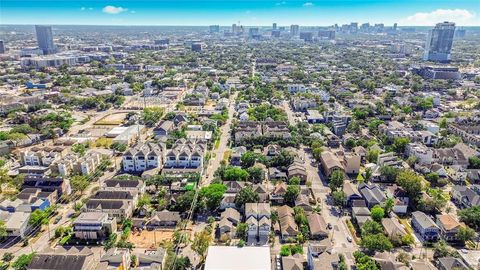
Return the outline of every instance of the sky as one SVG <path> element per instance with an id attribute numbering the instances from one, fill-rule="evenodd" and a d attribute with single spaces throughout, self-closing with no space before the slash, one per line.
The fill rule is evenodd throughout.
<path id="1" fill-rule="evenodd" d="M 93 0 L 74 1 L 56 0 L 0 0 L 0 24 L 37 24 L 102 25 L 202 25 L 216 24 L 226 26 L 236 23 L 247 26 L 266 26 L 276 22 L 279 26 L 297 24 L 304 26 L 324 26 L 354 22 L 362 23 L 366 22 L 390 25 L 397 23 L 401 26 L 430 26 L 442 21 L 452 21 L 461 26 L 480 26 L 480 0 L 204 0 L 117 0 L 113 1 Z"/>

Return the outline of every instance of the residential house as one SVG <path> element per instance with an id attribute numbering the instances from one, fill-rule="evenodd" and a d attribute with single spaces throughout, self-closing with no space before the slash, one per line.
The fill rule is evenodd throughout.
<path id="1" fill-rule="evenodd" d="M 354 206 L 353 208 L 352 206 L 352 217 L 356 222 L 360 228 L 368 221 L 371 220 L 371 213 L 368 207 L 358 207 Z"/>
<path id="2" fill-rule="evenodd" d="M 165 250 L 161 248 L 157 248 L 156 250 L 146 250 L 142 253 L 137 253 L 133 254 L 137 257 L 137 263 L 136 267 L 132 268 L 132 270 L 164 270 L 165 263 L 167 256 L 166 257 L 166 252 Z"/>
<path id="3" fill-rule="evenodd" d="M 22 212 L 18 211 L 16 212 L 12 212 L 0 211 L 0 218 L 4 223 L 7 238 L 8 237 L 18 237 L 22 238 L 26 236 L 30 228 L 29 221 L 31 213 L 29 212 Z"/>
<path id="4" fill-rule="evenodd" d="M 145 191 L 145 184 L 143 180 L 136 179 L 122 180 L 114 179 L 111 179 L 103 181 L 101 189 L 104 190 L 119 190 L 132 191 L 136 191 L 140 193 L 144 193 Z"/>
<path id="5" fill-rule="evenodd" d="M 307 172 L 303 161 L 295 160 L 288 168 L 288 178 L 290 179 L 294 177 L 298 177 L 300 179 L 300 183 L 303 184 L 305 184 L 307 180 Z"/>
<path id="6" fill-rule="evenodd" d="M 282 241 L 284 241 L 290 238 L 295 238 L 299 233 L 299 229 L 295 221 L 294 216 L 294 212 L 292 208 L 286 205 L 283 205 L 277 209 L 277 213 L 280 227 L 280 236 Z"/>
<path id="7" fill-rule="evenodd" d="M 466 270 L 470 269 L 461 259 L 449 256 L 447 257 L 442 257 L 437 259 L 436 261 L 436 265 L 438 269 L 439 270 Z"/>
<path id="8" fill-rule="evenodd" d="M 29 188 L 38 188 L 45 192 L 51 192 L 56 191 L 59 199 L 63 194 L 67 195 L 71 194 L 71 187 L 68 181 L 65 181 L 65 179 L 59 177 L 53 178 L 55 177 L 49 177 L 29 176 L 25 176 L 22 186 L 22 189 Z"/>
<path id="9" fill-rule="evenodd" d="M 333 270 L 337 269 L 339 262 L 339 257 L 338 253 L 334 253 L 332 250 L 331 244 L 329 239 L 325 239 L 319 242 L 310 242 L 307 248 L 307 262 L 309 270 Z"/>
<path id="10" fill-rule="evenodd" d="M 443 239 L 447 241 L 458 241 L 457 234 L 460 228 L 465 227 L 465 225 L 464 224 L 459 222 L 453 215 L 449 214 L 439 214 L 441 215 L 436 215 L 436 223 L 440 230 L 440 234 Z"/>
<path id="11" fill-rule="evenodd" d="M 155 229 L 161 227 L 170 227 L 172 228 L 176 226 L 181 220 L 180 213 L 166 210 L 162 210 L 164 211 L 159 211 L 154 213 L 151 218 L 147 221 L 146 225 L 147 229 Z"/>
<path id="12" fill-rule="evenodd" d="M 412 226 L 416 232 L 418 232 L 422 237 L 425 241 L 434 241 L 438 240 L 440 232 L 440 230 L 436 223 L 428 216 L 424 213 L 419 211 L 416 211 L 412 213 Z"/>
<path id="13" fill-rule="evenodd" d="M 358 186 L 358 190 L 364 199 L 366 203 L 369 208 L 373 207 L 373 206 L 382 204 L 387 198 L 385 194 L 380 188 L 379 186 L 375 184 L 370 184 L 362 183 Z"/>
<path id="14" fill-rule="evenodd" d="M 230 156 L 230 164 L 234 166 L 240 166 L 241 164 L 241 158 L 243 154 L 247 152 L 247 150 L 245 146 L 238 146 L 240 147 L 236 147 L 232 148 L 232 153 Z"/>
<path id="15" fill-rule="evenodd" d="M 115 233 L 117 229 L 116 222 L 116 217 L 109 218 L 108 213 L 94 212 L 85 212 L 87 213 L 82 213 L 77 217 L 73 223 L 73 230 L 75 238 L 85 240 L 102 240 L 107 238 L 111 233 Z"/>
<path id="16" fill-rule="evenodd" d="M 171 132 L 175 129 L 175 125 L 173 121 L 167 120 L 163 120 L 154 128 L 153 132 L 155 136 L 155 138 L 168 137 L 170 133 Z"/>
<path id="17" fill-rule="evenodd" d="M 113 217 L 117 218 L 117 223 L 124 219 L 132 216 L 134 208 L 133 202 L 129 200 L 94 200 L 90 199 L 82 208 L 82 212 L 95 212 L 108 213 L 109 217 Z"/>
<path id="18" fill-rule="evenodd" d="M 236 226 L 240 223 L 241 219 L 241 215 L 240 214 L 236 209 L 232 208 L 228 208 L 223 212 L 222 212 L 218 227 L 220 236 L 225 235 L 230 239 L 234 237 L 236 232 L 235 230 Z"/>
<path id="19" fill-rule="evenodd" d="M 335 170 L 339 170 L 345 173 L 350 174 L 356 174 L 359 172 L 361 159 L 360 155 L 353 153 L 345 153 L 342 151 L 333 151 L 332 149 L 328 149 L 321 153 L 320 160 L 324 174 L 328 177 Z"/>
<path id="20" fill-rule="evenodd" d="M 248 226 L 248 244 L 255 244 L 264 245 L 268 242 L 271 224 L 271 212 L 269 203 L 245 203 L 245 216 L 246 222 Z"/>
<path id="21" fill-rule="evenodd" d="M 400 223 L 397 218 L 393 217 L 391 218 L 383 218 L 381 222 L 386 234 L 387 234 L 390 239 L 392 239 L 401 240 L 403 236 L 407 235 L 408 234 L 404 227 Z"/>
<path id="22" fill-rule="evenodd" d="M 310 233 L 311 239 L 320 239 L 327 238 L 329 234 L 329 232 L 327 228 L 327 225 L 324 219 L 321 214 L 316 213 L 312 213 L 307 217 L 310 230 Z"/>
<path id="23" fill-rule="evenodd" d="M 131 264 L 131 257 L 130 250 L 125 248 L 121 248 L 113 247 L 108 250 L 100 259 L 100 261 L 97 267 L 98 270 L 108 270 L 125 269 L 129 269 Z"/>
<path id="24" fill-rule="evenodd" d="M 281 259 L 282 270 L 301 270 L 305 269 L 306 261 L 302 254 L 296 254 L 295 255 L 287 256 L 283 256 Z"/>
<path id="25" fill-rule="evenodd" d="M 270 200 L 272 203 L 273 204 L 282 205 L 284 202 L 284 196 L 288 187 L 286 183 L 282 181 L 278 181 L 270 195 Z"/>
<path id="26" fill-rule="evenodd" d="M 96 267 L 98 262 L 95 258 L 93 251 L 86 247 L 76 248 L 78 247 L 65 248 L 59 247 L 54 249 L 48 248 L 46 250 L 35 253 L 34 254 L 30 262 L 26 268 L 28 270 L 37 270 L 41 269 L 46 270 L 66 269 L 73 270 L 90 270 L 99 269 Z"/>
<path id="27" fill-rule="evenodd" d="M 452 189 L 450 193 L 451 193 L 452 200 L 458 205 L 463 208 L 468 208 L 474 206 L 480 206 L 480 186 L 478 185 L 473 185 L 469 187 L 456 185 Z"/>

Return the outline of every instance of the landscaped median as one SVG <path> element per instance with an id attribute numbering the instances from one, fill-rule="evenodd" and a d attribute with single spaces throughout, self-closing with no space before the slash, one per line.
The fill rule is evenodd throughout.
<path id="1" fill-rule="evenodd" d="M 361 238 L 360 240 L 357 236 L 357 233 L 355 228 L 350 219 L 346 220 L 344 220 L 345 224 L 349 230 L 351 234 L 353 239 L 358 246 L 361 242 Z"/>

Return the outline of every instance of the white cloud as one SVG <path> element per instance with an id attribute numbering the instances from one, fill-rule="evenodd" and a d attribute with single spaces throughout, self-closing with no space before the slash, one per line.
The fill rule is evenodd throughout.
<path id="1" fill-rule="evenodd" d="M 92 10 L 94 9 L 90 7 L 89 9 L 88 7 L 88 10 Z"/>
<path id="2" fill-rule="evenodd" d="M 281 1 L 283 2 L 279 2 L 275 3 L 276 6 L 285 5 L 286 3 L 286 1 Z"/>
<path id="3" fill-rule="evenodd" d="M 135 14 L 137 12 L 133 10 L 131 11 L 130 12 L 130 13 Z"/>
<path id="4" fill-rule="evenodd" d="M 449 21 L 454 22 L 458 25 L 476 25 L 479 23 L 475 21 L 476 14 L 465 9 L 439 9 L 429 12 L 418 12 L 413 15 L 408 17 L 401 20 L 400 23 L 405 25 L 422 26 L 431 26 L 437 23 L 445 21 Z"/>
<path id="5" fill-rule="evenodd" d="M 310 7 L 315 5 L 311 2 L 307 2 L 302 5 L 304 7 Z"/>
<path id="6" fill-rule="evenodd" d="M 109 5 L 107 6 L 106 6 L 101 10 L 105 13 L 112 14 L 117 14 L 128 11 L 128 9 L 127 8 L 111 6 Z"/>
<path id="7" fill-rule="evenodd" d="M 81 7 L 80 10 L 83 11 L 87 9 L 85 7 Z"/>

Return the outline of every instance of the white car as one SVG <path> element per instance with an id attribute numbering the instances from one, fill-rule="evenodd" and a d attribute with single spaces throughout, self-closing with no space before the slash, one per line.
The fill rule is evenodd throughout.
<path id="1" fill-rule="evenodd" d="M 352 242 L 352 238 L 349 236 L 347 236 L 347 240 L 348 242 Z"/>

